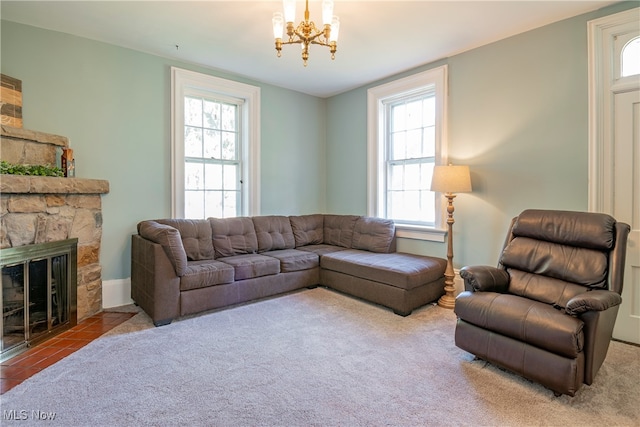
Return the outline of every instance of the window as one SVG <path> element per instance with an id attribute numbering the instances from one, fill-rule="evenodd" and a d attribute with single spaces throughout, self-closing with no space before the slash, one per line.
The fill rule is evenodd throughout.
<path id="1" fill-rule="evenodd" d="M 184 202 L 186 218 L 228 217 L 241 215 L 243 211 L 241 193 L 242 171 L 240 139 L 241 135 L 240 117 L 238 112 L 242 105 L 242 100 L 225 101 L 208 97 L 185 96 L 184 101 L 185 119 L 184 130 L 185 188 Z"/>
<path id="2" fill-rule="evenodd" d="M 385 170 L 387 178 L 384 213 L 387 218 L 393 219 L 398 223 L 427 225 L 433 227 L 435 223 L 435 194 L 429 190 L 435 159 L 435 94 L 431 87 L 416 96 L 402 97 L 398 100 L 383 101 L 388 125 L 384 136 L 386 148 Z"/>
<path id="3" fill-rule="evenodd" d="M 172 215 L 176 218 L 200 218 L 257 215 L 259 207 L 259 93 L 259 88 L 198 73 L 172 68 Z"/>
<path id="4" fill-rule="evenodd" d="M 445 164 L 446 87 L 447 66 L 443 66 L 370 89 L 368 95 L 368 215 L 394 219 L 398 230 L 398 236 L 443 241 L 443 232 L 438 229 L 444 229 L 442 212 L 444 208 L 441 198 L 429 190 L 434 165 Z"/>
<path id="5" fill-rule="evenodd" d="M 636 37 L 630 41 L 623 47 L 621 57 L 621 70 L 622 68 L 621 76 L 623 77 L 635 75 L 640 74 L 640 37 Z"/>

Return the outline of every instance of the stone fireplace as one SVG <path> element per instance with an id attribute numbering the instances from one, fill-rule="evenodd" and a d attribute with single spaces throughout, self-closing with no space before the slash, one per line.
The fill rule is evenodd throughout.
<path id="1" fill-rule="evenodd" d="M 99 259 L 102 231 L 101 195 L 109 192 L 109 181 L 95 179 L 6 175 L 0 175 L 0 249 L 59 241 L 77 238 L 77 319 L 81 320 L 102 310 L 102 279 Z M 59 150 L 69 147 L 69 140 L 65 137 L 1 125 L 0 140 L 0 159 L 13 164 L 23 164 L 55 166 Z"/>

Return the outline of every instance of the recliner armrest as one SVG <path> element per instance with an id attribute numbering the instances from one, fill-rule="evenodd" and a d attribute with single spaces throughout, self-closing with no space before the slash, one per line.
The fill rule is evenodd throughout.
<path id="1" fill-rule="evenodd" d="M 622 300 L 620 295 L 615 292 L 606 290 L 595 290 L 593 291 L 585 292 L 575 296 L 568 301 L 566 305 L 565 312 L 570 315 L 578 315 L 590 311 L 604 311 L 620 304 Z"/>
<path id="2" fill-rule="evenodd" d="M 509 275 L 505 270 L 490 266 L 465 266 L 460 271 L 460 275 L 464 280 L 465 290 L 470 291 L 507 293 L 509 282 Z"/>

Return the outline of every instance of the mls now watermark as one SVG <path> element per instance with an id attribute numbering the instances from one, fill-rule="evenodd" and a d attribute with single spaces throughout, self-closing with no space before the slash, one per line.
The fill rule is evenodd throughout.
<path id="1" fill-rule="evenodd" d="M 2 410 L 2 419 L 6 421 L 15 421 L 36 420 L 49 421 L 54 420 L 56 416 L 56 412 L 49 412 L 38 410 Z"/>

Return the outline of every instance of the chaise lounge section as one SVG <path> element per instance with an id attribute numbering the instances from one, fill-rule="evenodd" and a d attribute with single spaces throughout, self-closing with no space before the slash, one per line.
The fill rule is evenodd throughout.
<path id="1" fill-rule="evenodd" d="M 407 316 L 415 309 L 437 299 L 443 294 L 446 259 L 396 252 L 395 227 L 393 221 L 378 218 L 350 215 L 313 214 L 298 216 L 262 216 L 199 220 L 177 219 L 142 220 L 138 225 L 138 234 L 132 235 L 131 273 L 131 297 L 152 319 L 156 326 L 164 325 L 179 317 L 251 301 L 300 289 L 321 285 L 392 309 L 396 314 Z"/>

